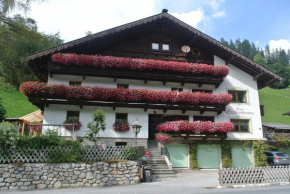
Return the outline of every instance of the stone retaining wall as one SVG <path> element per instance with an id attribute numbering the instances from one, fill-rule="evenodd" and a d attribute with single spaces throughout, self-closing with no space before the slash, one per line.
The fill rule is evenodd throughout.
<path id="1" fill-rule="evenodd" d="M 21 165 L 5 164 L 0 164 L 0 190 L 26 190 L 50 188 L 71 187 L 107 186 L 114 185 L 133 184 L 139 182 L 137 162 L 131 161 L 126 162 L 110 163 L 100 162 L 89 164 L 25 164 Z"/>

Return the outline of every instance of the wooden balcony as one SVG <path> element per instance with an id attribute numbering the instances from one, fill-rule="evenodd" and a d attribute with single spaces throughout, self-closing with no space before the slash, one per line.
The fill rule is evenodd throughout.
<path id="1" fill-rule="evenodd" d="M 219 140 L 217 139 L 223 140 L 227 138 L 227 133 L 221 132 L 212 132 L 214 133 L 208 132 L 200 132 L 202 133 L 197 132 L 183 131 L 185 132 L 179 131 L 181 132 L 165 132 L 171 134 L 173 138 L 182 138 L 186 140 L 194 139 L 199 140 L 203 140 L 214 139 Z"/>
<path id="2" fill-rule="evenodd" d="M 99 101 L 74 100 L 53 99 L 39 98 L 29 98 L 29 101 L 43 110 L 45 106 L 49 107 L 50 104 L 67 105 L 79 105 L 82 110 L 83 106 L 99 106 L 112 107 L 114 111 L 116 107 L 133 108 L 142 108 L 146 113 L 148 109 L 159 109 L 163 110 L 163 113 L 165 113 L 169 110 L 181 110 L 183 114 L 187 111 L 199 111 L 201 115 L 202 114 L 207 111 L 214 112 L 216 112 L 218 115 L 222 113 L 225 109 L 226 105 L 185 105 L 187 104 L 181 105 L 172 104 L 150 103 L 139 103 L 121 102 Z"/>
<path id="3" fill-rule="evenodd" d="M 54 63 L 49 63 L 48 66 L 49 75 L 51 78 L 56 74 L 69 75 L 73 75 L 82 76 L 85 81 L 87 76 L 98 77 L 102 77 L 113 78 L 115 82 L 118 79 L 124 79 L 143 80 L 145 84 L 149 81 L 161 81 L 164 86 L 167 82 L 171 82 L 180 83 L 183 87 L 185 83 L 196 84 L 200 87 L 205 84 L 206 85 L 214 85 L 217 89 L 223 81 L 223 76 L 205 75 L 195 75 L 183 73 L 178 73 L 159 71 L 148 71 L 126 70 L 112 70 L 99 68 L 95 67 L 85 66 L 79 66 L 73 65 L 67 66 Z"/>

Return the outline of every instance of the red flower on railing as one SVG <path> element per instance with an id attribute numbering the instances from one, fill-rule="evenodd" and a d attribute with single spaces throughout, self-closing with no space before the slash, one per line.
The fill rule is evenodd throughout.
<path id="1" fill-rule="evenodd" d="M 93 66 L 98 67 L 105 69 L 105 68 L 120 69 L 129 69 L 143 71 L 156 71 L 154 70 L 164 71 L 184 73 L 188 73 L 196 75 L 197 74 L 205 74 L 217 76 L 223 76 L 223 77 L 227 76 L 229 72 L 229 69 L 226 65 L 216 66 L 205 64 L 192 63 L 171 61 L 165 61 L 149 59 L 135 59 L 119 57 L 109 56 L 87 55 L 81 55 L 65 53 L 56 53 L 52 55 L 52 61 L 65 65 Z"/>
<path id="2" fill-rule="evenodd" d="M 182 131 L 184 132 L 188 131 L 193 132 L 212 132 L 210 133 L 217 132 L 222 132 L 226 133 L 231 132 L 234 130 L 234 124 L 230 122 L 224 122 L 216 123 L 209 121 L 191 121 L 182 120 L 178 121 L 166 122 L 158 125 L 156 129 L 156 131 L 161 132 L 178 132 Z"/>
<path id="3" fill-rule="evenodd" d="M 30 129 L 33 131 L 39 132 L 42 131 L 42 124 L 38 123 L 30 123 L 33 125 L 30 125 Z"/>
<path id="4" fill-rule="evenodd" d="M 65 125 L 64 128 L 69 130 L 73 130 L 73 124 L 74 126 L 74 130 L 78 130 L 82 127 L 82 123 L 79 121 L 71 120 L 73 121 L 64 121 L 63 124 L 71 124 L 69 125 Z"/>
<path id="5" fill-rule="evenodd" d="M 102 101 L 127 102 L 133 102 L 173 104 L 198 105 L 196 104 L 217 105 L 227 105 L 231 102 L 232 98 L 232 94 L 214 94 L 199 92 L 195 92 L 193 93 L 189 91 L 180 92 L 178 97 L 174 91 L 159 91 L 143 89 L 126 89 L 121 87 L 117 88 L 108 88 L 96 86 L 92 87 L 86 86 L 74 86 L 51 84 L 47 84 L 39 82 L 26 82 L 21 84 L 20 89 L 21 92 L 30 98 L 40 98 L 63 99 L 73 100 Z"/>
<path id="6" fill-rule="evenodd" d="M 160 133 L 162 132 L 155 134 L 155 137 L 157 141 L 161 143 L 165 143 L 169 141 L 171 138 L 171 136 L 165 133 Z"/>

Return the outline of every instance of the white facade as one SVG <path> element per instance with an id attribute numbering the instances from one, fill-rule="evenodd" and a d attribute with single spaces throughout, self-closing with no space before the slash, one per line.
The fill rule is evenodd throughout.
<path id="1" fill-rule="evenodd" d="M 215 116 L 215 122 L 228 122 L 232 119 L 250 119 L 250 132 L 243 133 L 241 132 L 228 133 L 228 140 L 262 140 L 263 138 L 261 119 L 260 112 L 258 91 L 257 82 L 253 80 L 252 76 L 234 66 L 229 65 L 230 71 L 229 75 L 224 80 L 220 86 L 216 89 L 211 85 L 203 85 L 199 88 L 197 84 L 186 84 L 182 87 L 184 92 L 185 91 L 193 89 L 206 89 L 213 90 L 213 93 L 228 93 L 228 90 L 238 90 L 247 91 L 247 103 L 232 103 L 227 106 L 225 112 L 223 112 L 219 115 L 215 112 L 210 112 L 206 111 L 202 116 Z M 100 137 L 115 138 L 135 138 L 134 134 L 132 130 L 123 133 L 118 131 L 118 133 L 113 130 L 113 124 L 115 121 L 115 113 L 128 113 L 128 123 L 133 124 L 137 118 L 142 127 L 140 133 L 138 134 L 138 138 L 148 138 L 149 114 L 180 115 L 188 115 L 191 122 L 194 116 L 200 115 L 200 111 L 188 111 L 183 114 L 181 110 L 175 111 L 169 110 L 165 113 L 161 110 L 148 109 L 146 113 L 142 108 L 116 108 L 114 111 L 112 107 L 107 107 L 85 106 L 81 109 L 80 106 L 74 105 L 54 105 L 52 104 L 44 108 L 44 124 L 59 124 L 66 120 L 67 111 L 80 111 L 80 120 L 83 125 L 81 129 L 77 131 L 77 136 L 84 136 L 87 129 L 87 125 L 91 120 L 91 114 L 94 109 L 101 108 L 106 112 L 106 130 L 100 133 Z M 57 75 L 53 75 L 53 79 L 48 76 L 48 83 L 63 84 L 69 84 L 69 81 L 81 81 L 82 85 L 112 87 L 117 87 L 117 84 L 129 84 L 129 88 L 144 88 L 152 90 L 164 90 L 171 91 L 171 88 L 180 88 L 181 83 L 172 83 L 168 82 L 164 86 L 162 82 L 152 81 L 148 81 L 147 84 L 140 80 L 119 79 L 115 82 L 113 78 L 86 77 L 84 81 L 82 76 Z M 225 65 L 225 61 L 214 55 L 214 65 Z M 60 133 L 64 136 L 71 136 L 70 131 L 62 129 Z"/>

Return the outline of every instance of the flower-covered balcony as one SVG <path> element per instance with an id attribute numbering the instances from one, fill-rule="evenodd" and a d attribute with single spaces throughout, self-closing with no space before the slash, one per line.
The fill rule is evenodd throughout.
<path id="1" fill-rule="evenodd" d="M 165 61 L 149 59 L 138 59 L 119 57 L 92 55 L 80 55 L 64 53 L 57 53 L 52 55 L 52 63 L 47 64 L 51 78 L 55 74 L 81 75 L 85 80 L 85 76 L 89 76 L 108 77 L 117 79 L 118 78 L 144 80 L 145 85 L 149 81 L 162 81 L 164 85 L 167 82 L 174 82 L 181 83 L 181 87 L 186 83 L 192 83 L 197 84 L 200 86 L 204 84 L 218 86 L 223 82 L 223 78 L 227 76 L 229 72 L 229 68 L 225 65 L 216 66 L 205 64 L 170 61 Z"/>
<path id="2" fill-rule="evenodd" d="M 230 122 L 223 122 L 217 123 L 209 121 L 191 121 L 182 120 L 178 121 L 166 122 L 158 125 L 156 129 L 157 135 L 156 133 L 156 138 L 159 142 L 164 143 L 168 141 L 172 138 L 180 137 L 186 139 L 206 139 L 210 138 L 217 139 L 215 138 L 222 139 L 226 139 L 227 137 L 227 133 L 232 132 L 234 129 L 234 124 Z"/>
<path id="3" fill-rule="evenodd" d="M 229 94 L 215 94 L 199 92 L 192 92 L 186 91 L 177 93 L 173 91 L 159 91 L 143 89 L 126 89 L 122 87 L 114 88 L 109 88 L 96 86 L 92 87 L 88 86 L 74 86 L 59 84 L 48 84 L 40 82 L 26 82 L 20 85 L 20 91 L 28 97 L 30 101 L 41 108 L 50 104 L 65 104 L 85 106 L 100 106 L 121 107 L 142 108 L 146 111 L 149 109 L 161 109 L 165 112 L 168 110 L 181 110 L 184 112 L 188 110 L 194 110 L 202 112 L 209 111 L 214 111 L 220 114 L 231 101 L 233 96 Z"/>

